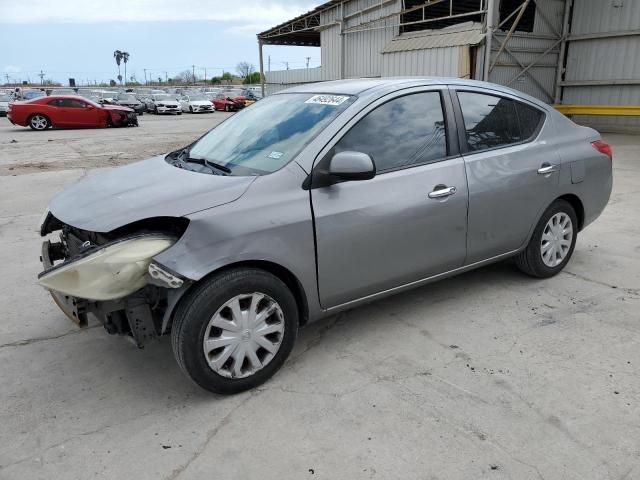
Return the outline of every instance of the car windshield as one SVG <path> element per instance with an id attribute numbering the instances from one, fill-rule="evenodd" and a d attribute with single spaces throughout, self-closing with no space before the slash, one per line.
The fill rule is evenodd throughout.
<path id="1" fill-rule="evenodd" d="M 194 144 L 189 151 L 189 157 L 214 163 L 230 170 L 231 174 L 240 175 L 254 175 L 267 174 L 278 170 L 290 161 L 324 128 L 353 102 L 354 97 L 343 95 L 320 95 L 304 93 L 274 95 L 231 117 L 212 130 Z"/>
<path id="2" fill-rule="evenodd" d="M 137 101 L 134 96 L 130 95 L 119 95 L 118 98 L 118 100 L 123 101 L 135 102 Z"/>
<path id="3" fill-rule="evenodd" d="M 0 95 L 0 102 L 7 102 L 11 101 L 11 97 L 10 97 L 7 95 Z"/>
<path id="4" fill-rule="evenodd" d="M 174 96 L 167 94 L 155 94 L 152 96 L 154 100 L 170 100 L 175 99 Z"/>
<path id="5" fill-rule="evenodd" d="M 189 95 L 190 102 L 191 101 L 206 101 L 209 99 L 204 95 L 200 94 L 197 94 L 193 95 Z"/>
<path id="6" fill-rule="evenodd" d="M 225 95 L 232 96 L 244 96 L 242 91 L 240 90 L 230 90 L 223 93 L 227 94 Z"/>

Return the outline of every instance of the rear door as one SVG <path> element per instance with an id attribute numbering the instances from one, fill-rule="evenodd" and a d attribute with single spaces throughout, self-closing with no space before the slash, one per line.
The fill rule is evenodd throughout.
<path id="1" fill-rule="evenodd" d="M 339 151 L 356 151 L 367 153 L 376 164 L 377 175 L 371 180 L 349 181 L 311 190 L 316 233 L 319 294 L 322 308 L 329 308 L 463 266 L 466 247 L 467 188 L 464 164 L 451 133 L 455 131 L 451 102 L 446 89 L 412 89 L 395 93 L 378 100 L 357 115 L 317 157 L 323 162 Z"/>
<path id="2" fill-rule="evenodd" d="M 466 168 L 469 190 L 469 203 L 467 265 L 516 250 L 524 244 L 539 215 L 556 197 L 558 193 L 560 160 L 554 147 L 545 140 L 544 131 L 552 127 L 545 125 L 545 112 L 537 107 L 519 99 L 491 91 L 464 87 L 457 90 L 458 103 L 454 102 L 460 127 L 460 142 Z"/>

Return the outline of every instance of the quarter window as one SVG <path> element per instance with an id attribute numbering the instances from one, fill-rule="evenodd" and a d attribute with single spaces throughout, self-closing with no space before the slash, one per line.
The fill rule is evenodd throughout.
<path id="1" fill-rule="evenodd" d="M 538 110 L 511 99 L 485 94 L 466 92 L 457 92 L 460 103 L 464 120 L 467 143 L 470 150 L 477 151 L 510 145 L 527 140 L 536 132 L 543 117 L 543 113 Z"/>
<path id="2" fill-rule="evenodd" d="M 394 99 L 378 107 L 363 118 L 335 145 L 335 152 L 346 151 L 356 151 L 366 153 L 374 160 L 377 170 L 381 172 L 431 162 L 446 157 L 447 153 L 444 119 L 441 100 L 439 92 L 426 92 L 407 95 Z"/>

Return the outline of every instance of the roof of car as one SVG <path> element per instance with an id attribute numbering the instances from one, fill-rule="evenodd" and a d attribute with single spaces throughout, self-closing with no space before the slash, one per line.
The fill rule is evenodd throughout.
<path id="1" fill-rule="evenodd" d="M 286 89 L 276 93 L 317 93 L 334 94 L 359 95 L 364 92 L 384 87 L 392 86 L 415 85 L 452 85 L 484 88 L 517 96 L 528 100 L 540 106 L 549 107 L 545 103 L 520 91 L 515 90 L 501 85 L 481 81 L 444 77 L 382 77 L 378 78 L 363 78 L 343 80 L 337 80 L 306 84 Z"/>

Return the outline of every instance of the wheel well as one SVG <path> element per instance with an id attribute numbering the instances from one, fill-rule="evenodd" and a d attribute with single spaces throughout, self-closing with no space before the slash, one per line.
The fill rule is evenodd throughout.
<path id="1" fill-rule="evenodd" d="M 225 266 L 208 274 L 206 278 L 212 275 L 217 274 L 223 271 L 236 268 L 249 267 L 262 269 L 274 275 L 284 282 L 294 295 L 298 309 L 299 315 L 299 325 L 302 326 L 306 324 L 308 320 L 308 302 L 303 288 L 300 282 L 294 274 L 284 267 L 273 262 L 258 260 L 253 261 L 244 261 L 231 264 Z"/>
<path id="2" fill-rule="evenodd" d="M 566 194 L 558 198 L 566 201 L 571 204 L 575 211 L 578 219 L 579 229 L 582 230 L 584 223 L 584 219 L 585 215 L 584 208 L 582 201 L 576 195 L 572 194 Z"/>

